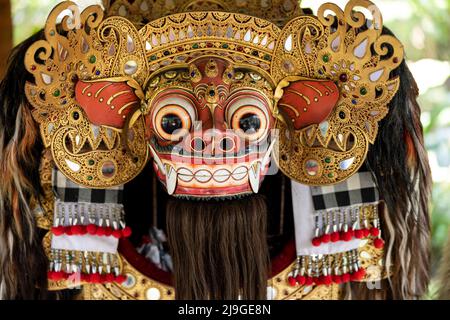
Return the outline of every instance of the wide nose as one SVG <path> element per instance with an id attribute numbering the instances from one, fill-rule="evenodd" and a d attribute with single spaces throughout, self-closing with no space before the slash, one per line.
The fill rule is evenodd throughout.
<path id="1" fill-rule="evenodd" d="M 238 135 L 229 130 L 225 131 L 214 129 L 209 129 L 207 130 L 195 131 L 184 138 L 184 149 L 188 154 L 197 153 L 201 153 L 207 156 L 213 156 L 217 157 L 231 155 L 237 153 L 241 147 L 241 140 Z"/>

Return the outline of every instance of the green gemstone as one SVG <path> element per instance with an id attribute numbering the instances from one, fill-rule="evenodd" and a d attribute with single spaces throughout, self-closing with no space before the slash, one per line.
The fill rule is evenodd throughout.
<path id="1" fill-rule="evenodd" d="M 360 94 L 362 95 L 366 95 L 367 93 L 367 89 L 364 87 L 363 86 L 360 90 Z"/>
<path id="2" fill-rule="evenodd" d="M 92 176 L 88 176 L 87 179 L 88 180 L 90 181 L 94 179 L 93 178 Z"/>
<path id="3" fill-rule="evenodd" d="M 222 46 L 222 48 L 227 49 L 229 47 L 228 44 L 224 43 Z"/>
<path id="4" fill-rule="evenodd" d="M 329 173 L 328 176 L 329 178 L 333 178 L 334 176 L 334 174 L 333 173 Z"/>
<path id="5" fill-rule="evenodd" d="M 192 48 L 197 49 L 199 48 L 199 45 L 196 43 L 192 45 Z"/>
<path id="6" fill-rule="evenodd" d="M 271 60 L 271 56 L 269 54 L 265 54 L 264 56 L 264 60 L 270 61 Z"/>
<path id="7" fill-rule="evenodd" d="M 330 59 L 328 55 L 324 55 L 322 58 L 322 59 L 325 63 L 329 62 Z"/>
<path id="8" fill-rule="evenodd" d="M 54 36 L 55 35 L 55 31 L 53 30 L 51 30 L 49 34 L 51 35 L 49 36 Z"/>
<path id="9" fill-rule="evenodd" d="M 331 158 L 327 157 L 326 159 L 325 157 L 325 162 L 329 164 L 330 162 L 331 164 Z"/>
<path id="10" fill-rule="evenodd" d="M 96 58 L 93 54 L 91 57 L 90 55 L 89 62 L 91 63 L 95 63 L 96 62 Z"/>
<path id="11" fill-rule="evenodd" d="M 57 89 L 53 92 L 53 96 L 56 97 L 60 96 L 60 91 L 61 90 Z"/>
<path id="12" fill-rule="evenodd" d="M 88 161 L 88 163 L 90 166 L 94 165 L 95 161 L 91 159 Z"/>
<path id="13" fill-rule="evenodd" d="M 152 55 L 150 58 L 150 60 L 152 60 L 153 61 L 157 59 L 157 56 L 156 55 Z"/>

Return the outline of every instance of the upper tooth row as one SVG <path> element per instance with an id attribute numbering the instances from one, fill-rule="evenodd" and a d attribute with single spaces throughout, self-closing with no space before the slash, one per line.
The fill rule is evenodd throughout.
<path id="1" fill-rule="evenodd" d="M 177 174 L 179 179 L 186 182 L 190 182 L 194 178 L 199 182 L 205 183 L 213 179 L 218 182 L 223 182 L 227 180 L 231 177 L 235 180 L 238 181 L 243 179 L 247 176 L 248 172 L 248 168 L 244 166 L 236 167 L 232 172 L 226 169 L 219 169 L 212 173 L 205 169 L 200 169 L 194 173 L 186 168 L 181 168 L 177 170 Z"/>

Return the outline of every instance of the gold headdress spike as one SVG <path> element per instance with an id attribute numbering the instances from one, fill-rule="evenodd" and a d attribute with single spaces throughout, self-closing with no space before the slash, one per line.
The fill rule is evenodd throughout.
<path id="1" fill-rule="evenodd" d="M 103 4 L 106 9 L 106 16 L 121 16 L 126 18 L 133 22 L 136 26 L 142 26 L 151 21 L 176 13 L 222 11 L 220 12 L 239 13 L 268 20 L 281 27 L 289 20 L 304 13 L 300 7 L 301 1 L 295 0 L 137 0 L 133 1 L 125 0 L 103 0 Z"/>
<path id="2" fill-rule="evenodd" d="M 403 47 L 394 37 L 381 34 L 382 20 L 377 7 L 367 0 L 351 0 L 343 11 L 333 4 L 325 4 L 319 10 L 318 16 L 298 16 L 286 23 L 282 29 L 270 21 L 256 17 L 220 11 L 180 13 L 166 16 L 150 22 L 138 30 L 131 21 L 120 16 L 113 16 L 104 20 L 100 6 L 91 6 L 81 13 L 73 2 L 63 2 L 51 12 L 45 28 L 46 40 L 38 41 L 29 48 L 25 60 L 26 69 L 35 76 L 35 84 L 28 83 L 26 89 L 28 99 L 34 108 L 33 114 L 40 127 L 45 145 L 51 148 L 56 164 L 65 175 L 81 185 L 98 188 L 118 185 L 131 179 L 141 171 L 147 159 L 144 123 L 138 116 L 144 89 L 159 85 L 152 76 L 156 73 L 187 66 L 194 60 L 202 56 L 220 57 L 229 61 L 232 66 L 245 66 L 264 76 L 265 81 L 254 81 L 254 85 L 272 91 L 277 84 L 275 100 L 277 107 L 273 112 L 285 115 L 285 122 L 279 121 L 276 126 L 280 130 L 279 149 L 275 148 L 276 158 L 282 171 L 291 178 L 303 183 L 313 185 L 333 184 L 346 179 L 359 169 L 365 159 L 369 144 L 375 141 L 379 122 L 388 112 L 387 105 L 398 89 L 399 78 L 390 78 L 391 72 L 403 61 Z M 302 120 L 316 111 L 327 97 L 337 97 L 320 123 Z M 130 115 L 135 122 L 131 129 L 127 143 L 123 140 L 125 136 L 120 133 L 124 120 L 133 110 L 139 110 Z M 368 9 L 372 16 L 367 19 L 362 12 L 355 11 L 361 7 Z M 111 11 L 124 1 L 116 1 L 106 6 Z M 60 29 L 56 27 L 57 17 L 65 13 Z M 229 73 L 234 80 L 242 73 L 229 69 Z M 143 10 L 143 1 L 136 0 L 131 6 L 140 6 Z M 294 123 L 293 130 L 287 130 L 286 122 Z M 182 8 L 181 2 L 173 1 L 177 8 Z M 323 16 L 326 11 L 333 11 L 334 15 Z M 132 152 L 123 152 L 127 144 Z M 157 14 L 158 10 L 154 6 L 150 12 Z M 154 1 L 155 6 L 164 2 Z M 150 104 L 143 112 L 149 112 Z"/>

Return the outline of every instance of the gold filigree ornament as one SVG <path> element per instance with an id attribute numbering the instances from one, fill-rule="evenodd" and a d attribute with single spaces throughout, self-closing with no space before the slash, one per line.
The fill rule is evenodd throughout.
<path id="1" fill-rule="evenodd" d="M 280 168 L 289 177 L 307 185 L 325 185 L 340 182 L 355 173 L 364 162 L 370 143 L 374 143 L 378 129 L 378 123 L 388 112 L 388 104 L 398 90 L 399 78 L 391 78 L 390 73 L 403 61 L 403 47 L 394 37 L 382 34 L 382 21 L 379 9 L 368 0 L 351 0 L 343 11 L 333 4 L 324 4 L 319 10 L 318 16 L 293 14 L 294 18 L 281 29 L 273 22 L 259 18 L 251 6 L 242 6 L 242 10 L 256 16 L 218 11 L 179 13 L 165 16 L 173 11 L 164 9 L 159 1 L 154 2 L 154 9 L 148 1 L 149 17 L 164 16 L 147 23 L 138 31 L 129 15 L 120 14 L 120 3 L 129 8 L 143 5 L 144 1 L 135 1 L 127 6 L 124 1 L 115 1 L 107 5 L 108 15 L 119 10 L 119 15 L 104 19 L 101 6 L 91 6 L 81 13 L 73 2 L 62 2 L 51 13 L 45 26 L 45 40 L 38 41 L 30 47 L 25 58 L 26 69 L 34 75 L 35 83 L 26 84 L 27 96 L 33 108 L 33 117 L 39 124 L 45 146 L 50 147 L 57 167 L 74 182 L 92 188 L 103 188 L 125 183 L 137 175 L 145 165 L 148 157 L 144 118 L 151 110 L 151 101 L 145 100 L 157 90 L 162 72 L 168 79 L 180 67 L 184 68 L 200 57 L 219 57 L 230 62 L 234 67 L 231 77 L 238 80 L 243 74 L 238 68 L 255 71 L 250 83 L 264 91 L 273 90 L 266 98 L 273 100 L 273 113 L 278 119 L 276 127 L 281 133 L 273 153 Z M 99 87 L 98 81 L 126 83 L 138 101 L 125 124 L 124 129 L 104 125 L 94 126 L 86 111 L 76 100 L 76 83 L 81 81 L 86 90 Z M 324 121 L 293 129 L 278 102 L 292 83 L 304 81 L 304 86 L 314 89 L 307 81 L 323 80 L 339 89 L 339 100 Z M 310 97 L 302 96 L 313 104 L 321 99 L 324 92 L 318 90 L 309 92 Z M 174 1 L 174 11 L 184 6 L 195 5 L 196 1 Z M 235 10 L 223 1 L 212 1 L 223 10 Z M 83 98 L 97 98 L 98 91 L 89 92 L 82 89 Z M 113 105 L 109 104 L 116 117 L 123 115 Z M 362 8 L 371 13 L 370 21 L 358 8 Z M 310 112 L 315 106 L 309 105 L 302 110 Z M 184 71 L 186 81 L 190 75 Z M 258 80 L 261 74 L 266 81 Z M 194 71 L 193 81 L 198 80 Z M 282 2 L 272 1 L 275 6 Z M 324 15 L 330 11 L 335 15 Z"/>
<path id="2" fill-rule="evenodd" d="M 403 61 L 403 46 L 394 36 L 382 35 L 382 18 L 378 9 L 371 1 L 361 0 L 353 0 L 348 3 L 343 12 L 337 5 L 326 3 L 319 8 L 318 17 L 299 17 L 289 22 L 284 28 L 277 44 L 271 69 L 272 76 L 279 85 L 275 94 L 278 99 L 294 77 L 316 78 L 333 80 L 339 88 L 340 96 L 337 104 L 327 119 L 319 124 L 314 124 L 300 130 L 291 130 L 282 116 L 276 126 L 280 130 L 279 148 L 275 148 L 275 157 L 281 170 L 288 176 L 301 183 L 312 185 L 326 185 L 341 182 L 356 172 L 364 162 L 370 143 L 374 143 L 378 130 L 378 124 L 388 113 L 388 104 L 397 92 L 399 85 L 399 77 L 390 78 L 390 73 Z M 359 8 L 367 10 L 372 14 L 371 21 L 361 12 L 354 11 Z M 329 11 L 335 13 L 324 16 Z M 321 92 L 316 93 L 321 96 Z"/>
<path id="3" fill-rule="evenodd" d="M 27 97 L 33 107 L 33 116 L 40 126 L 41 135 L 45 146 L 50 147 L 56 164 L 65 175 L 76 183 L 93 188 L 103 188 L 125 183 L 133 178 L 142 170 L 147 160 L 147 150 L 144 138 L 144 121 L 137 121 L 133 127 L 134 133 L 127 136 L 128 153 L 125 147 L 124 135 L 118 129 L 93 125 L 75 99 L 75 84 L 80 80 L 84 81 L 113 78 L 142 85 L 145 80 L 148 68 L 145 56 L 145 50 L 135 27 L 125 19 L 116 17 L 103 21 L 103 12 L 100 6 L 90 6 L 81 13 L 75 3 L 67 1 L 55 7 L 48 17 L 44 32 L 46 40 L 37 41 L 28 50 L 25 59 L 25 65 L 28 71 L 34 75 L 35 84 L 27 83 L 26 88 Z M 134 93 L 138 96 L 144 96 L 138 88 Z M 61 24 L 56 22 L 62 17 Z"/>

